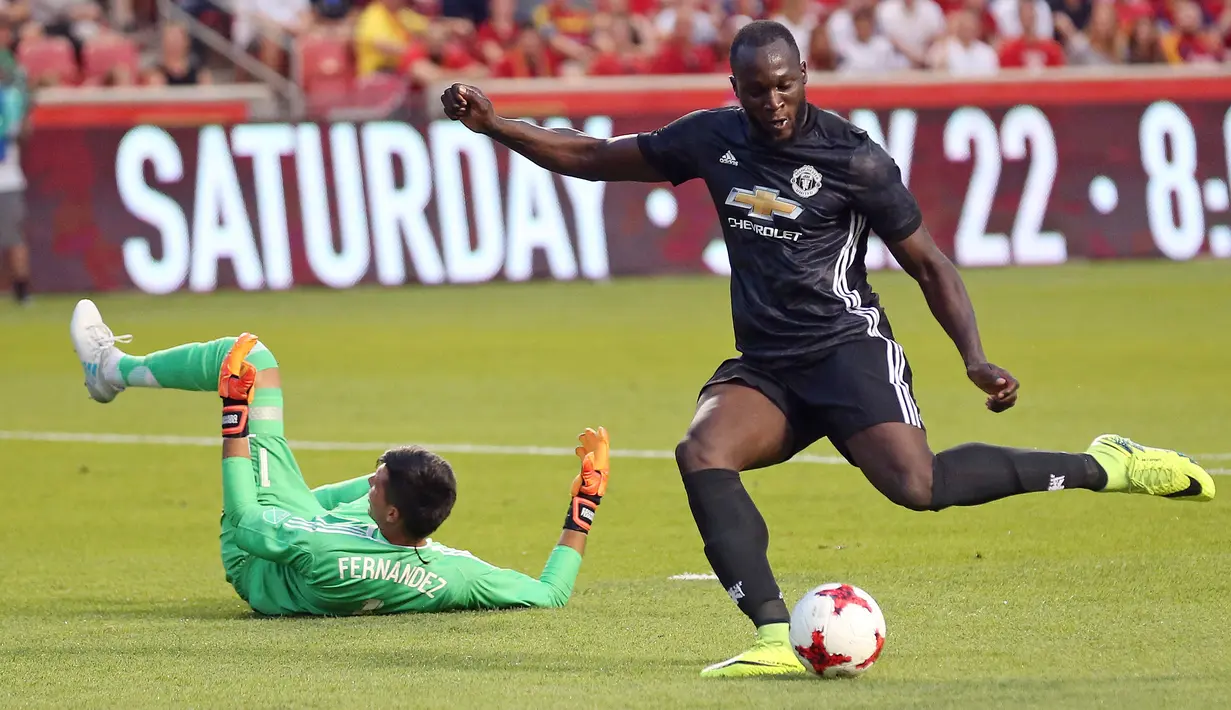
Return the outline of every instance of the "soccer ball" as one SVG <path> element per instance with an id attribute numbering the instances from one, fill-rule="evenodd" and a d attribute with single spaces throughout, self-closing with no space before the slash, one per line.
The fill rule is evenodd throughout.
<path id="1" fill-rule="evenodd" d="M 848 584 L 830 583 L 813 588 L 798 601 L 790 615 L 789 638 L 796 655 L 803 665 L 822 677 L 850 677 L 862 674 L 876 662 L 883 648 L 886 636 L 886 625 L 882 612 L 873 598 L 863 590 Z"/>

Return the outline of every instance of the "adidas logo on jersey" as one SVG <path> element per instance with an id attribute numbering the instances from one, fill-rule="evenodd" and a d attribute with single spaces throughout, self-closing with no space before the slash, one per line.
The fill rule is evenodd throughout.
<path id="1" fill-rule="evenodd" d="M 731 152 L 728 151 L 722 155 L 719 161 L 721 164 L 725 164 L 733 166 L 738 166 L 738 162 Z"/>

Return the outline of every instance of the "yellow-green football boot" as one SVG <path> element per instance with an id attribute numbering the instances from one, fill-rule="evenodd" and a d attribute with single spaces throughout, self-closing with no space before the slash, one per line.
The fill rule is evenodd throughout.
<path id="1" fill-rule="evenodd" d="M 790 645 L 788 623 L 768 624 L 757 629 L 757 640 L 750 649 L 730 659 L 710 666 L 701 671 L 701 678 L 734 678 L 766 676 L 802 675 L 808 673 L 796 656 Z"/>
<path id="2" fill-rule="evenodd" d="M 1119 435 L 1105 434 L 1096 438 L 1087 450 L 1107 473 L 1108 483 L 1104 491 L 1143 494 L 1184 501 L 1207 502 L 1215 498 L 1215 484 L 1210 474 L 1188 456 L 1171 450 L 1144 446 Z"/>

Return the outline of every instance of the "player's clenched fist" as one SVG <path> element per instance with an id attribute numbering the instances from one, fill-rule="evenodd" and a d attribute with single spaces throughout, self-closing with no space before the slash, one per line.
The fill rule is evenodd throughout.
<path id="1" fill-rule="evenodd" d="M 495 116 L 491 101 L 476 87 L 459 83 L 455 83 L 443 92 L 441 99 L 445 114 L 448 118 L 462 122 L 465 126 L 478 133 L 486 133 L 491 129 Z"/>
<path id="2" fill-rule="evenodd" d="M 564 527 L 587 534 L 595 516 L 596 510 L 606 490 L 609 472 L 609 438 L 606 429 L 600 426 L 597 431 L 587 428 L 579 437 L 580 445 L 574 450 L 581 460 L 581 471 L 573 482 L 571 490 L 572 497 Z"/>
<path id="3" fill-rule="evenodd" d="M 967 374 L 969 379 L 988 395 L 986 405 L 989 410 L 996 413 L 1002 412 L 1014 406 L 1017 400 L 1020 383 L 1006 370 L 990 363 L 983 363 L 968 367 Z"/>

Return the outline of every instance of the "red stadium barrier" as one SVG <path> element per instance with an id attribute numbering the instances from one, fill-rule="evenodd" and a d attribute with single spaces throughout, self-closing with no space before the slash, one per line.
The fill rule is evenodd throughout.
<path id="1" fill-rule="evenodd" d="M 45 290 L 138 289 L 154 293 L 236 286 L 252 290 L 318 284 L 340 289 L 359 283 L 470 283 L 498 279 L 571 279 L 674 272 L 726 272 L 726 261 L 714 208 L 698 180 L 675 190 L 663 185 L 591 183 L 553 176 L 453 122 L 311 124 L 245 124 L 196 128 L 50 129 L 37 133 L 26 155 L 35 277 Z M 1037 95 L 1031 100 L 863 109 L 845 112 L 884 144 L 899 164 L 942 248 L 961 266 L 1048 264 L 1076 258 L 1159 257 L 1182 260 L 1204 256 L 1231 257 L 1228 175 L 1231 159 L 1231 100 L 1222 77 L 1213 77 L 1206 97 L 1181 92 L 1182 100 L 1121 95 L 1085 103 Z M 596 135 L 650 130 L 680 115 L 674 110 L 638 115 L 574 114 L 571 125 Z M 893 266 L 884 248 L 874 244 L 867 257 L 871 268 Z"/>

